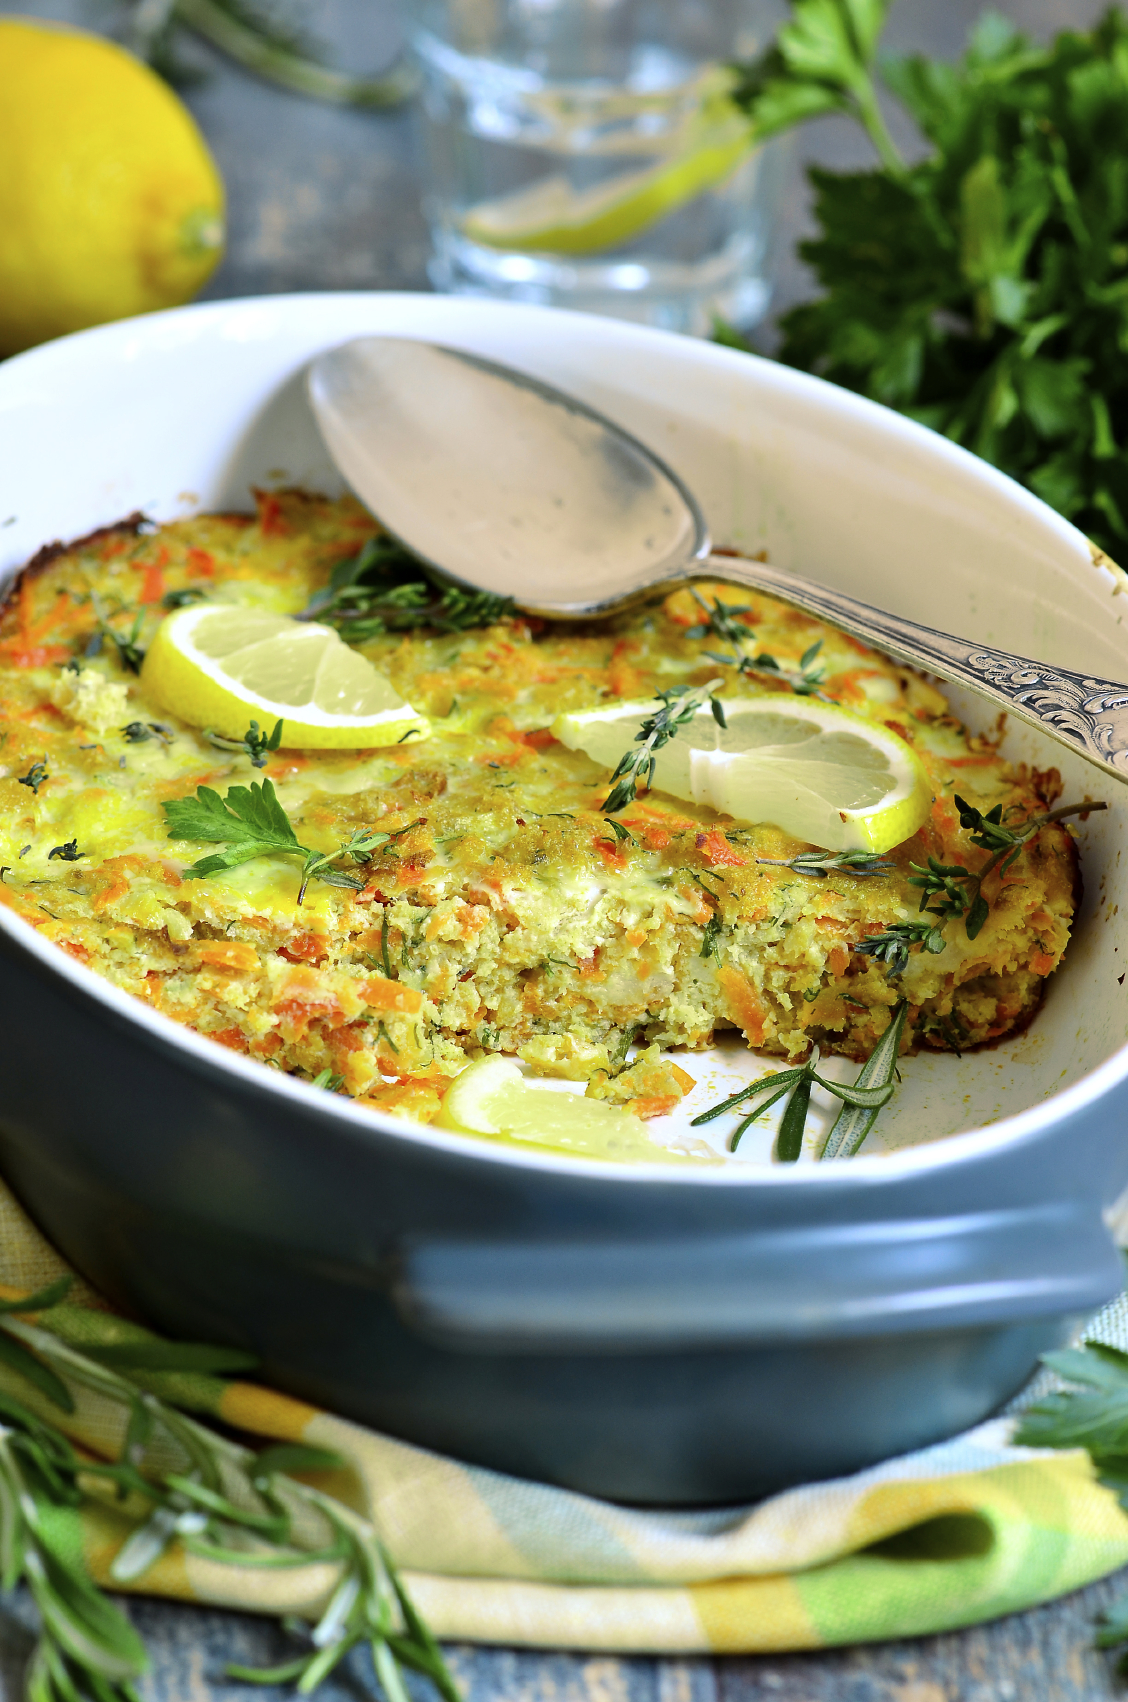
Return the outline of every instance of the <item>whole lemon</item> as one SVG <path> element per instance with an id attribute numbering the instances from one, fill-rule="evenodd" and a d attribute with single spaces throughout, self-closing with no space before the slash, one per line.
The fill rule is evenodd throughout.
<path id="1" fill-rule="evenodd" d="M 106 39 L 67 27 L 8 16 L 0 19 L 0 356 L 94 324 L 183 303 L 203 285 L 222 254 L 224 195 L 219 173 L 190 114 L 166 84 L 134 57 Z"/>

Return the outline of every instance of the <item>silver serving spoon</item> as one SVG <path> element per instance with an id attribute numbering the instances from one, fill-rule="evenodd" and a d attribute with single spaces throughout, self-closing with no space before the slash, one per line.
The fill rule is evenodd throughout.
<path id="1" fill-rule="evenodd" d="M 307 378 L 310 400 L 328 448 L 348 482 L 385 527 L 437 574 L 462 586 L 510 597 L 525 611 L 560 619 L 602 615 L 654 590 L 704 573 L 776 596 L 904 661 L 976 692 L 1128 783 L 1128 684 L 1083 676 L 941 633 L 765 563 L 712 553 L 707 526 L 692 493 L 660 459 L 624 430 L 582 402 L 508 367 L 429 342 L 366 336 L 315 358 Z"/>

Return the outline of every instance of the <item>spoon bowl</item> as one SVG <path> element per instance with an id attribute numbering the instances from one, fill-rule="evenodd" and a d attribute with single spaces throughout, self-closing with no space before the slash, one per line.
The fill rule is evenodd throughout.
<path id="1" fill-rule="evenodd" d="M 308 394 L 322 434 L 340 471 L 381 523 L 434 573 L 467 588 L 510 597 L 525 611 L 554 619 L 604 615 L 662 587 L 705 573 L 780 598 L 901 660 L 970 689 L 1128 783 L 1128 684 L 1088 677 L 954 637 L 761 562 L 713 552 L 704 517 L 692 493 L 660 458 L 613 421 L 567 394 L 506 366 L 420 339 L 375 336 L 355 339 L 317 357 L 308 369 Z"/>
<path id="2" fill-rule="evenodd" d="M 433 571 L 460 585 L 513 598 L 527 611 L 553 618 L 584 618 L 616 607 L 668 579 L 677 579 L 710 552 L 708 529 L 694 497 L 673 471 L 630 435 L 578 400 L 508 367 L 454 350 L 410 339 L 370 336 L 319 356 L 309 371 L 309 395 L 322 432 L 338 467 L 386 527 Z"/>

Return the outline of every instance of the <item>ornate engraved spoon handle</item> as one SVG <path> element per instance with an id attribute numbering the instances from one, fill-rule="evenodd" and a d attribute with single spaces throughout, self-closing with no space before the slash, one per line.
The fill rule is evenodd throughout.
<path id="1" fill-rule="evenodd" d="M 720 578 L 767 592 L 871 644 L 895 658 L 965 687 L 992 701 L 1128 784 L 1128 684 L 1084 676 L 997 650 L 979 646 L 872 607 L 838 591 L 796 577 L 770 564 L 714 553 L 693 568 L 696 573 L 705 568 Z"/>

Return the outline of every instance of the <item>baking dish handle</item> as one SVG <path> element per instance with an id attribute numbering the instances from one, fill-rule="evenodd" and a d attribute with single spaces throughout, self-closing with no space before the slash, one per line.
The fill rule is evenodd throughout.
<path id="1" fill-rule="evenodd" d="M 964 1328 L 1091 1311 L 1120 1290 L 1123 1264 L 1093 1201 L 1076 1201 L 945 1218 L 728 1233 L 709 1238 L 543 1241 L 414 1239 L 401 1245 L 394 1261 L 393 1300 L 411 1329 L 450 1348 L 523 1354 L 639 1352 L 733 1347 L 778 1341 Z"/>

